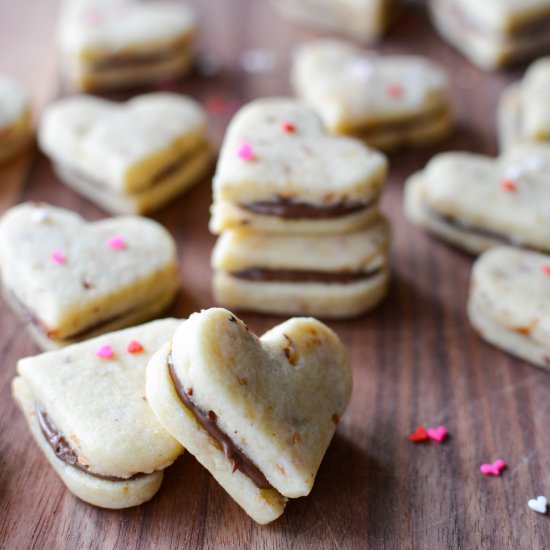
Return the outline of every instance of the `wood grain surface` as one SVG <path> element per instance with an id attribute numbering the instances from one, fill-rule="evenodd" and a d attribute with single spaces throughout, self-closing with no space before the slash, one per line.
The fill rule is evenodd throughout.
<path id="1" fill-rule="evenodd" d="M 184 454 L 166 473 L 164 484 L 152 501 L 134 509 L 112 512 L 83 504 L 69 493 L 37 448 L 9 391 L 17 359 L 38 352 L 6 304 L 0 304 L 0 547 L 8 549 L 245 548 L 537 549 L 550 548 L 550 518 L 528 510 L 527 500 L 542 493 L 550 498 L 550 375 L 488 346 L 471 330 L 465 312 L 471 258 L 431 238 L 405 220 L 402 213 L 402 184 L 408 174 L 422 167 L 435 151 L 459 149 L 496 154 L 495 107 L 501 89 L 522 73 L 490 74 L 477 70 L 446 45 L 433 33 L 420 3 L 410 6 L 379 50 L 385 53 L 412 52 L 432 57 L 450 70 L 459 125 L 455 136 L 437 149 L 391 155 L 391 174 L 382 206 L 393 223 L 394 239 L 391 256 L 393 281 L 390 298 L 375 313 L 357 320 L 330 323 L 351 350 L 355 384 L 350 406 L 326 455 L 310 496 L 289 502 L 283 517 L 267 527 L 258 526 L 234 503 L 190 454 Z M 222 73 L 212 77 L 193 75 L 178 89 L 212 105 L 221 98 L 240 103 L 265 95 L 289 94 L 288 73 L 291 53 L 296 44 L 316 35 L 279 18 L 264 0 L 194 0 L 202 16 L 201 53 L 222 64 Z M 54 39 L 56 0 L 0 0 L 0 70 L 21 76 L 32 89 L 38 109 L 65 92 L 59 84 Z M 154 217 L 168 228 L 178 241 L 183 292 L 170 313 L 181 317 L 211 305 L 209 255 L 215 239 L 207 232 L 211 181 L 205 181 Z M 57 182 L 47 159 L 34 150 L 0 171 L 0 209 L 24 200 L 41 200 L 77 210 L 92 221 L 106 214 Z M 239 63 L 240 54 L 250 48 L 263 48 L 276 55 L 275 67 L 263 74 L 245 73 Z M 451 435 L 445 444 L 414 445 L 406 439 L 417 424 L 447 426 Z M 479 464 L 503 458 L 509 465 L 501 479 L 480 475 Z M 282 319 L 245 313 L 240 316 L 259 334 Z M 225 112 L 212 117 L 212 137 L 219 145 L 230 114 Z"/>

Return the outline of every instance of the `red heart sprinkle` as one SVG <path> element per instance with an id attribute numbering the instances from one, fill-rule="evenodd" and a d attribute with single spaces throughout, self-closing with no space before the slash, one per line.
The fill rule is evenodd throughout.
<path id="1" fill-rule="evenodd" d="M 142 352 L 144 348 L 143 347 L 138 341 L 133 340 L 128 344 L 127 349 L 127 351 L 132 354 L 134 354 Z"/>
<path id="2" fill-rule="evenodd" d="M 281 123 L 281 129 L 285 132 L 287 133 L 291 133 L 295 132 L 295 127 L 294 125 L 286 121 Z"/>
<path id="3" fill-rule="evenodd" d="M 517 188 L 515 183 L 514 181 L 505 179 L 506 180 L 502 180 L 500 184 L 502 189 L 506 191 L 513 192 L 515 192 Z"/>
<path id="4" fill-rule="evenodd" d="M 395 99 L 400 98 L 403 94 L 404 90 L 402 86 L 399 84 L 391 84 L 386 87 L 386 94 L 390 97 Z"/>
<path id="5" fill-rule="evenodd" d="M 415 431 L 416 432 L 411 433 L 408 437 L 409 440 L 415 443 L 422 442 L 428 440 L 428 436 L 426 428 L 423 426 L 418 426 Z"/>
<path id="6" fill-rule="evenodd" d="M 542 270 L 546 275 L 550 277 L 550 264 L 546 265 L 545 264 L 542 268 Z"/>

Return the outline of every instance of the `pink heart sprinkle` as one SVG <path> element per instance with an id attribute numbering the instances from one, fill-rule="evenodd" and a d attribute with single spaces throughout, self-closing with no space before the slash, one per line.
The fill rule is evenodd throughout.
<path id="1" fill-rule="evenodd" d="M 107 345 L 102 345 L 96 352 L 96 356 L 101 357 L 99 358 L 109 359 L 113 358 L 114 354 L 111 345 L 105 344 Z"/>
<path id="2" fill-rule="evenodd" d="M 102 17 L 100 11 L 94 8 L 88 8 L 83 14 L 83 19 L 86 24 L 90 26 L 97 26 L 101 21 Z"/>
<path id="3" fill-rule="evenodd" d="M 255 157 L 253 149 L 250 143 L 246 143 L 241 144 L 237 151 L 237 155 L 240 159 L 248 161 L 252 161 Z"/>
<path id="4" fill-rule="evenodd" d="M 480 470 L 484 475 L 488 475 L 499 476 L 501 475 L 502 470 L 506 468 L 506 462 L 501 459 L 497 459 L 494 463 L 490 464 L 483 464 L 480 466 Z"/>
<path id="5" fill-rule="evenodd" d="M 440 443 L 448 436 L 448 432 L 445 426 L 440 426 L 436 428 L 430 428 L 426 431 L 429 438 L 436 441 Z"/>
<path id="6" fill-rule="evenodd" d="M 57 250 L 55 250 L 51 255 L 51 260 L 55 263 L 61 265 L 65 263 L 66 261 L 66 257 L 61 251 Z"/>
<path id="7" fill-rule="evenodd" d="M 126 242 L 123 237 L 116 235 L 115 235 L 108 238 L 107 243 L 108 247 L 114 250 L 121 250 L 125 249 L 127 245 Z"/>
<path id="8" fill-rule="evenodd" d="M 403 87 L 399 84 L 391 84 L 386 87 L 386 92 L 387 96 L 394 99 L 398 99 L 399 98 L 403 95 L 404 91 Z"/>

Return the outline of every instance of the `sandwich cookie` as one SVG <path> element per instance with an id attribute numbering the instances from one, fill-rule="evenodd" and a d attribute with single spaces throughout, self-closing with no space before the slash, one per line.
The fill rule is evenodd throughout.
<path id="1" fill-rule="evenodd" d="M 369 145 L 384 150 L 391 150 L 405 146 L 412 147 L 429 145 L 448 136 L 453 127 L 447 72 L 426 58 L 411 56 L 379 56 L 342 41 L 322 39 L 302 45 L 295 58 L 291 74 L 292 85 L 297 95 L 313 107 L 320 115 L 326 127 L 331 133 L 351 135 L 364 141 Z"/>
<path id="2" fill-rule="evenodd" d="M 313 27 L 322 31 L 342 34 L 359 41 L 366 42 L 374 42 L 380 40 L 399 12 L 402 4 L 402 0 L 355 0 L 342 2 L 341 0 L 272 0 L 272 5 L 283 15 L 301 24 Z"/>
<path id="3" fill-rule="evenodd" d="M 356 316 L 373 309 L 386 296 L 389 284 L 389 269 L 387 257 L 390 239 L 390 229 L 385 219 L 381 217 L 367 228 L 345 235 L 274 235 L 237 230 L 226 230 L 218 240 L 212 255 L 212 267 L 214 271 L 213 287 L 215 302 L 225 307 L 270 313 L 293 315 L 310 315 L 336 318 Z"/>
<path id="4" fill-rule="evenodd" d="M 74 96 L 59 101 L 46 109 L 39 128 L 39 140 L 42 150 L 50 157 L 61 180 L 76 191 L 111 213 L 145 214 L 158 209 L 198 181 L 206 173 L 211 161 L 211 149 L 207 139 L 206 112 L 193 100 L 177 94 L 165 93 L 154 93 L 139 96 L 125 103 L 119 104 L 89 96 Z"/>
<path id="5" fill-rule="evenodd" d="M 184 4 L 172 2 L 146 2 L 134 0 L 115 1 L 111 0 L 65 0 L 62 7 L 59 25 L 59 41 L 65 78 L 77 88 L 84 91 L 94 91 L 159 83 L 182 76 L 190 67 L 193 57 L 193 44 L 197 28 L 197 20 L 194 10 Z"/>
<path id="6" fill-rule="evenodd" d="M 550 255 L 508 247 L 497 247 L 486 252 L 477 259 L 472 270 L 468 310 L 469 317 L 473 326 L 486 341 L 514 355 L 541 367 L 550 368 Z"/>
<path id="7" fill-rule="evenodd" d="M 171 343 L 164 346 L 151 358 L 147 370 L 146 397 L 159 422 L 207 469 L 238 504 L 258 523 L 265 524 L 279 517 L 283 512 L 287 498 L 305 496 L 310 492 L 320 463 L 349 400 L 352 381 L 348 356 L 336 334 L 317 320 L 310 318 L 295 318 L 282 323 L 258 338 L 238 319 L 225 309 L 214 308 L 192 315 L 175 333 Z"/>
<path id="8" fill-rule="evenodd" d="M 442 36 L 473 63 L 484 69 L 493 70 L 550 52 L 550 0 L 485 0 L 481 2 L 474 0 L 429 0 L 428 4 L 434 25 Z"/>
<path id="9" fill-rule="evenodd" d="M 499 140 L 502 150 L 519 142 L 550 142 L 550 104 L 548 100 L 548 91 L 550 87 L 550 56 L 538 60 L 530 66 L 521 82 L 513 84 L 504 91 L 499 104 L 498 117 Z"/>
<path id="10" fill-rule="evenodd" d="M 55 471 L 70 491 L 83 501 L 100 507 L 118 509 L 138 505 L 150 499 L 158 490 L 163 480 L 163 470 L 171 464 L 184 449 L 157 421 L 145 399 L 145 375 L 147 362 L 151 355 L 170 339 L 181 322 L 175 319 L 165 319 L 106 335 L 59 350 L 19 360 L 17 367 L 18 375 L 12 382 L 13 395 L 23 412 L 35 440 Z"/>
<path id="11" fill-rule="evenodd" d="M 438 155 L 429 162 L 425 169 L 411 176 L 406 184 L 404 205 L 406 214 L 410 220 L 452 244 L 473 253 L 479 253 L 495 245 L 509 244 L 542 251 L 550 251 L 550 145 L 523 144 L 513 147 L 496 159 L 469 153 L 452 152 Z"/>
<path id="12" fill-rule="evenodd" d="M 214 201 L 210 229 L 215 235 L 227 229 L 248 228 L 256 231 L 274 233 L 292 233 L 333 234 L 354 231 L 373 221 L 378 215 L 378 201 L 386 178 L 387 162 L 383 155 L 350 138 L 326 136 L 318 116 L 302 102 L 284 98 L 266 98 L 251 102 L 236 114 L 226 133 L 213 182 Z"/>
<path id="13" fill-rule="evenodd" d="M 0 74 L 0 164 L 2 164 L 15 156 L 31 143 L 31 111 L 29 94 L 25 86 L 19 82 L 8 76 Z"/>
<path id="14" fill-rule="evenodd" d="M 0 221 L 0 267 L 4 297 L 25 324 L 36 343 L 44 349 L 53 349 L 100 334 L 149 320 L 162 312 L 174 299 L 179 283 L 175 242 L 167 231 L 159 224 L 149 219 L 137 217 L 119 217 L 88 223 L 75 213 L 51 206 L 26 203 L 8 210 Z"/>

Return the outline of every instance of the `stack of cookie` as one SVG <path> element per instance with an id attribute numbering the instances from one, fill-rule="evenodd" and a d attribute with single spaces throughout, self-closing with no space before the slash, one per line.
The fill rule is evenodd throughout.
<path id="1" fill-rule="evenodd" d="M 216 301 L 223 306 L 283 314 L 305 314 L 338 318 L 359 315 L 374 307 L 386 294 L 389 276 L 386 256 L 390 239 L 387 221 L 380 215 L 378 205 L 387 170 L 386 158 L 355 139 L 327 136 L 319 119 L 311 109 L 299 101 L 280 98 L 267 98 L 252 102 L 239 111 L 228 128 L 214 179 L 214 200 L 210 228 L 213 233 L 222 235 L 213 251 L 214 293 Z"/>

